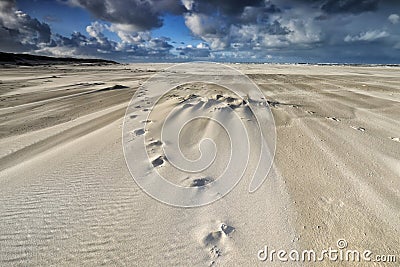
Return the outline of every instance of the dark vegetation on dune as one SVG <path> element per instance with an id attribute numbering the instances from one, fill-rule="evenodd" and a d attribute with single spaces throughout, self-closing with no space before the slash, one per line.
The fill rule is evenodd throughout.
<path id="1" fill-rule="evenodd" d="M 12 65 L 33 66 L 40 65 L 71 64 L 120 64 L 114 61 L 101 59 L 83 59 L 79 58 L 55 57 L 42 56 L 26 54 L 19 54 L 0 52 L 0 65 Z"/>

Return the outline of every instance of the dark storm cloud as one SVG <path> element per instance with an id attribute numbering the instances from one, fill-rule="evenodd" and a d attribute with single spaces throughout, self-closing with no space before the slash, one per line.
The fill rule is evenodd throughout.
<path id="1" fill-rule="evenodd" d="M 68 3 L 75 6 L 79 6 L 86 9 L 97 18 L 119 25 L 121 29 L 134 31 L 141 30 L 148 30 L 161 27 L 163 23 L 162 17 L 166 14 L 182 15 L 189 12 L 193 13 L 222 16 L 227 20 L 233 23 L 252 23 L 266 19 L 268 14 L 280 12 L 280 10 L 276 5 L 270 4 L 266 5 L 264 0 L 200 0 L 196 1 L 188 0 L 150 0 L 146 1 L 140 0 L 69 0 Z"/>
<path id="2" fill-rule="evenodd" d="M 269 24 L 268 23 L 268 27 L 265 27 L 265 30 L 268 34 L 273 35 L 286 35 L 290 33 L 292 31 L 288 28 L 283 26 L 276 20 Z"/>
<path id="3" fill-rule="evenodd" d="M 228 23 L 244 24 L 255 23 L 261 23 L 267 20 L 269 15 L 272 14 L 281 12 L 280 8 L 263 0 L 252 0 L 238 1 L 224 0 L 220 1 L 214 0 L 182 0 L 189 13 L 202 14 L 210 16 L 222 17 Z"/>
<path id="4" fill-rule="evenodd" d="M 324 12 L 328 14 L 335 14 L 346 13 L 359 14 L 365 12 L 375 11 L 378 10 L 380 5 L 384 3 L 396 4 L 396 0 L 395 1 L 389 0 L 293 0 L 288 2 L 292 3 L 294 6 L 299 5 L 307 5 L 314 8 L 319 9 Z M 282 2 L 281 0 L 276 2 Z"/>
<path id="5" fill-rule="evenodd" d="M 256 7 L 250 6 L 246 7 L 240 15 L 240 16 L 237 20 L 241 23 L 245 24 L 258 23 L 262 23 L 269 20 L 268 19 L 270 14 L 280 13 L 282 11 L 278 7 L 272 4 L 273 5 L 267 6 Z"/>
<path id="6" fill-rule="evenodd" d="M 16 5 L 16 1 L 10 0 L 0 1 L 0 49 L 9 52 L 32 52 L 42 54 L 58 56 L 72 56 L 101 57 L 120 60 L 136 57 L 165 57 L 170 56 L 170 51 L 173 47 L 168 43 L 169 39 L 165 38 L 151 38 L 150 34 L 146 32 L 125 33 L 101 23 L 95 21 L 85 29 L 89 37 L 79 32 L 74 32 L 68 37 L 57 34 L 52 34 L 49 25 L 18 10 Z M 121 38 L 121 42 L 111 41 L 102 33 L 107 30 L 116 32 Z"/>
<path id="7" fill-rule="evenodd" d="M 180 1 L 174 0 L 150 0 L 146 1 L 140 0 L 70 0 L 69 3 L 86 9 L 97 18 L 113 23 L 118 24 L 129 25 L 135 30 L 148 30 L 154 28 L 162 27 L 162 16 L 167 13 L 176 14 L 182 14 L 184 8 Z"/>
<path id="8" fill-rule="evenodd" d="M 198 1 L 184 0 L 185 5 L 190 11 L 185 16 L 185 20 L 187 27 L 191 30 L 193 34 L 208 42 L 213 50 L 230 49 L 261 49 L 264 47 L 286 47 L 292 43 L 296 43 L 308 44 L 311 42 L 320 42 L 318 35 L 310 31 L 314 30 L 313 26 L 309 25 L 310 15 L 300 19 L 295 18 L 287 19 L 285 10 L 285 5 L 281 5 L 276 1 L 235 2 L 237 5 L 235 12 L 215 13 L 208 14 L 196 11 L 196 5 L 201 6 L 205 2 L 215 4 L 214 1 Z"/>
<path id="9" fill-rule="evenodd" d="M 14 51 L 18 52 L 36 48 L 40 45 L 43 44 L 49 43 L 51 39 L 51 31 L 49 25 L 38 20 L 16 9 L 16 1 L 5 0 L 0 2 L 0 47 L 9 51 Z"/>
<path id="10" fill-rule="evenodd" d="M 203 13 L 208 14 L 216 12 L 222 13 L 228 15 L 237 15 L 242 13 L 245 7 L 255 7 L 262 6 L 265 0 L 200 0 L 198 1 L 194 1 L 190 9 L 194 12 Z"/>
<path id="11" fill-rule="evenodd" d="M 324 1 L 321 7 L 322 10 L 328 13 L 345 13 L 347 12 L 356 14 L 369 11 L 375 11 L 378 9 L 378 5 L 380 1 L 381 0 L 329 0 L 325 2 Z"/>

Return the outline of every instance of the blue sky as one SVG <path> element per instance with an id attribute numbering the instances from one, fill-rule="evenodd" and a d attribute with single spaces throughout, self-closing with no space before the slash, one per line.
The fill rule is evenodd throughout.
<path id="1" fill-rule="evenodd" d="M 97 19 L 92 16 L 85 10 L 80 8 L 62 4 L 58 1 L 50 0 L 22 0 L 17 2 L 17 8 L 28 14 L 32 17 L 36 18 L 41 21 L 48 23 L 51 27 L 52 31 L 64 35 L 70 35 L 74 31 L 85 32 L 85 29 L 92 21 Z"/>
<path id="2" fill-rule="evenodd" d="M 202 60 L 244 62 L 335 62 L 358 63 L 400 63 L 400 1 L 392 0 L 202 0 L 35 0 L 3 0 L 0 4 L 0 50 L 8 52 L 19 52 L 58 56 L 91 57 L 111 59 L 123 62 L 146 61 L 179 61 Z"/>

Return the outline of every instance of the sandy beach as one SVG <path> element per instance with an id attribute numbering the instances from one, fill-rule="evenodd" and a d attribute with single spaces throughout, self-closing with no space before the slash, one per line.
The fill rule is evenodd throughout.
<path id="1" fill-rule="evenodd" d="M 276 148 L 271 170 L 261 187 L 253 193 L 249 193 L 250 176 L 247 172 L 230 193 L 209 205 L 195 208 L 180 208 L 164 204 L 145 193 L 133 179 L 125 160 L 122 139 L 124 116 L 132 97 L 151 76 L 172 64 L 95 65 L 16 66 L 0 66 L 0 266 L 9 266 L 287 266 L 396 266 L 400 261 L 400 74 L 399 67 L 377 66 L 323 66 L 303 65 L 235 64 L 229 65 L 248 76 L 261 90 L 269 104 L 276 127 Z M 215 157 L 216 166 L 201 176 L 181 176 L 171 170 L 168 160 L 154 161 L 153 167 L 170 177 L 171 181 L 182 186 L 200 186 L 210 182 L 212 174 L 221 172 L 220 166 L 226 164 L 230 146 L 222 130 L 203 121 L 199 121 L 182 131 L 183 151 L 196 158 L 199 139 L 213 137 L 224 155 Z M 338 249 L 338 240 L 346 241 L 348 249 L 373 252 L 372 257 L 379 255 L 395 255 L 398 263 L 333 261 L 325 260 L 318 263 L 261 261 L 257 252 L 265 248 L 290 251 Z M 251 135 L 253 127 L 251 118 L 246 117 L 246 103 L 230 97 L 223 89 L 203 87 L 194 98 L 191 86 L 186 84 L 158 106 L 157 115 L 184 104 L 188 111 L 207 108 L 211 100 L 225 101 L 235 106 Z M 154 135 L 146 131 L 133 133 L 144 137 L 151 146 L 150 156 L 156 160 L 164 144 L 157 142 L 163 116 L 149 118 Z M 139 116 L 130 118 L 140 124 L 144 119 Z M 250 165 L 255 161 L 250 156 Z"/>

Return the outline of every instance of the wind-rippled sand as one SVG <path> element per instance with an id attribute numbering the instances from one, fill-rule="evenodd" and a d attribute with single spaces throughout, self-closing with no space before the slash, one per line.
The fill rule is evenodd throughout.
<path id="1" fill-rule="evenodd" d="M 284 65 L 233 65 L 245 73 L 260 87 L 270 103 L 277 129 L 277 146 L 273 168 L 261 188 L 253 194 L 248 193 L 249 177 L 245 177 L 232 192 L 219 201 L 205 207 L 186 209 L 170 207 L 151 198 L 138 187 L 130 175 L 125 162 L 122 147 L 122 123 L 126 108 L 135 91 L 156 71 L 168 66 L 164 64 L 138 64 L 115 66 L 79 66 L 1 67 L 0 79 L 0 266 L 58 265 L 67 266 L 127 265 L 132 266 L 291 266 L 295 263 L 259 262 L 257 252 L 267 246 L 272 249 L 309 249 L 320 250 L 335 247 L 338 239 L 345 239 L 351 249 L 370 250 L 377 254 L 400 255 L 400 71 L 394 67 L 294 66 Z M 323 261 L 322 266 L 349 266 L 358 264 Z M 204 126 L 200 121 L 194 130 L 200 131 Z M 198 145 L 187 140 L 186 144 L 196 149 Z M 195 183 L 206 183 L 208 179 L 191 181 Z"/>

